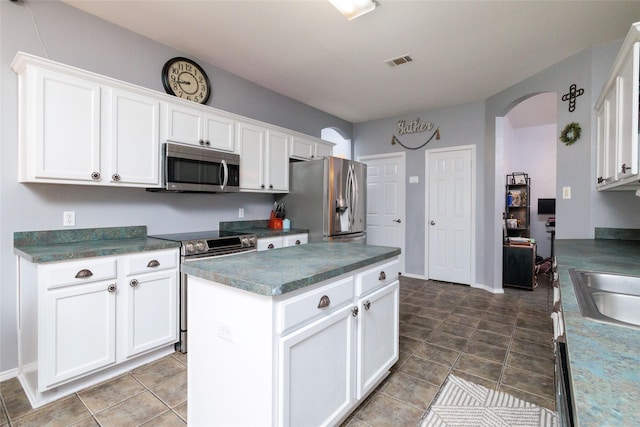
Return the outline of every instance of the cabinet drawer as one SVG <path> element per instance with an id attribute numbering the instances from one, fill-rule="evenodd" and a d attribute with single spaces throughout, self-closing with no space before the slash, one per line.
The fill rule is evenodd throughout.
<path id="1" fill-rule="evenodd" d="M 65 286 L 99 281 L 113 279 L 117 277 L 116 258 L 112 257 L 107 257 L 103 258 L 90 258 L 73 261 L 67 261 L 54 264 L 40 265 L 40 273 L 43 278 L 42 282 L 47 289 Z"/>
<path id="2" fill-rule="evenodd" d="M 358 296 L 366 294 L 373 290 L 392 282 L 398 279 L 399 263 L 397 259 L 378 266 L 358 274 L 356 280 L 356 292 Z"/>
<path id="3" fill-rule="evenodd" d="M 353 277 L 349 277 L 319 288 L 284 301 L 280 306 L 278 310 L 278 317 L 277 333 L 281 333 L 284 331 L 317 317 L 328 314 L 343 305 L 353 300 Z"/>
<path id="4" fill-rule="evenodd" d="M 299 245 L 308 243 L 308 234 L 304 233 L 303 234 L 299 234 L 284 236 L 283 239 L 283 246 L 285 247 Z"/>
<path id="5" fill-rule="evenodd" d="M 272 238 L 262 238 L 258 239 L 257 246 L 257 251 L 261 251 L 266 250 L 282 248 L 283 246 L 283 241 L 282 237 L 274 237 Z"/>
<path id="6" fill-rule="evenodd" d="M 170 269 L 176 268 L 178 262 L 177 249 L 173 249 L 169 250 L 144 252 L 134 255 L 130 255 L 125 258 L 125 271 L 127 276 Z"/>

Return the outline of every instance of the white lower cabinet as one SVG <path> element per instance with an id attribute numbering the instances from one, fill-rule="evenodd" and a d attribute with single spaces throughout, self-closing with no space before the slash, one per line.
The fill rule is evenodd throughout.
<path id="1" fill-rule="evenodd" d="M 116 317 L 116 308 L 115 281 L 99 281 L 94 283 L 75 285 L 46 291 L 44 297 L 44 309 L 39 319 L 42 332 L 39 337 L 38 353 L 39 369 L 39 390 L 44 391 L 61 383 L 115 363 Z"/>
<path id="2" fill-rule="evenodd" d="M 310 425 L 315 426 L 333 425 L 348 413 L 354 399 L 352 376 L 354 369 L 353 339 L 354 324 L 351 306 L 347 306 L 315 322 L 280 339 L 280 349 L 281 373 L 279 387 L 283 396 L 279 405 L 281 417 L 279 425 L 290 426 Z"/>
<path id="3" fill-rule="evenodd" d="M 139 354 L 168 343 L 176 342 L 177 332 L 177 313 L 178 303 L 177 299 L 178 291 L 177 276 L 173 270 L 168 272 L 151 273 L 140 275 L 139 277 L 130 279 L 126 290 L 128 297 L 126 357 L 133 357 Z"/>
<path id="4" fill-rule="evenodd" d="M 358 344 L 357 365 L 357 392 L 356 396 L 359 400 L 372 390 L 386 374 L 389 368 L 398 360 L 399 354 L 398 344 L 399 338 L 399 313 L 396 309 L 399 305 L 399 287 L 397 280 L 390 285 L 386 286 L 370 295 L 362 297 L 358 303 L 359 311 L 359 319 L 357 335 Z"/>
<path id="5" fill-rule="evenodd" d="M 399 331 L 399 286 L 396 257 L 278 297 L 262 296 L 189 275 L 189 288 L 190 350 L 188 357 L 189 422 L 195 425 L 218 425 L 333 426 L 344 420 L 388 374 L 391 367 L 398 359 Z M 243 410 L 242 401 L 261 402 L 249 411 Z"/>
<path id="6" fill-rule="evenodd" d="M 36 264 L 20 258 L 20 308 L 19 321 L 20 379 L 32 405 L 36 407 L 119 373 L 106 373 L 122 364 L 125 371 L 136 364 L 148 363 L 150 357 L 158 358 L 173 351 L 173 344 L 177 341 L 178 309 L 178 248 L 132 254 Z M 164 355 L 150 355 L 155 351 L 163 348 Z M 145 267 L 138 267 L 142 261 Z"/>

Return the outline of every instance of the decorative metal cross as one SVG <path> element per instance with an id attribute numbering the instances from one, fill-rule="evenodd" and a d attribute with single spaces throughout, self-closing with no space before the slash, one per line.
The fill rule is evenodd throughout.
<path id="1" fill-rule="evenodd" d="M 575 106 L 577 97 L 584 94 L 584 88 L 578 89 L 576 84 L 572 84 L 568 93 L 564 94 L 562 97 L 563 102 L 569 100 L 569 104 L 568 111 L 572 113 L 575 109 Z"/>

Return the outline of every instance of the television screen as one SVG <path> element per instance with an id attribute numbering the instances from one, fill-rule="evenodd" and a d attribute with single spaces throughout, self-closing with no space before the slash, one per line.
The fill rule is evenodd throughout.
<path id="1" fill-rule="evenodd" d="M 539 199 L 538 200 L 538 214 L 541 215 L 554 215 L 555 213 L 555 205 L 556 199 L 554 198 L 541 198 Z"/>

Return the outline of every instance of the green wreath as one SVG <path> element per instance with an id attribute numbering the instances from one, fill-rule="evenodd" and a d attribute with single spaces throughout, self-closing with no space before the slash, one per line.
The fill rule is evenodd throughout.
<path id="1" fill-rule="evenodd" d="M 580 125 L 576 122 L 571 122 L 563 130 L 560 135 L 560 140 L 568 146 L 572 144 L 578 140 L 581 136 L 581 129 Z"/>

